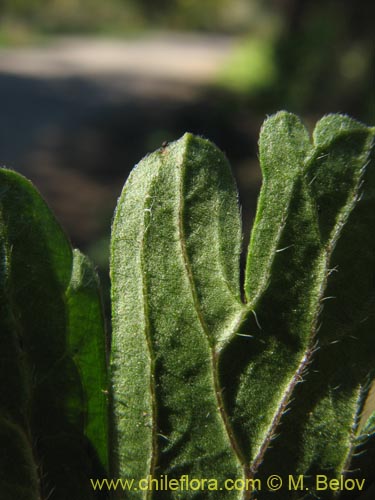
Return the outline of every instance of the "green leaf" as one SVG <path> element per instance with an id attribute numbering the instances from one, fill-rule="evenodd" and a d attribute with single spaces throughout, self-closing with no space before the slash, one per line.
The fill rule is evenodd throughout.
<path id="1" fill-rule="evenodd" d="M 26 414 L 29 391 L 24 365 L 19 335 L 12 309 L 9 278 L 10 249 L 7 243 L 7 236 L 0 211 L 0 380 L 2 381 L 0 395 L 0 444 L 2 452 L 0 462 L 0 486 L 4 495 L 8 494 L 8 498 L 14 498 L 40 500 L 38 475 L 32 451 L 32 441 L 29 431 Z M 18 464 L 19 468 L 13 467 L 14 463 Z"/>
<path id="2" fill-rule="evenodd" d="M 186 134 L 183 138 L 145 158 L 132 173 L 119 200 L 113 230 L 111 274 L 113 287 L 113 332 L 112 373 L 114 389 L 114 410 L 117 433 L 117 456 L 120 476 L 138 479 L 165 474 L 175 478 L 187 473 L 191 478 L 214 477 L 220 479 L 241 476 L 241 458 L 232 450 L 236 445 L 222 407 L 221 390 L 218 386 L 217 347 L 232 334 L 243 308 L 239 300 L 238 268 L 239 264 L 240 226 L 236 192 L 227 162 L 220 152 L 207 141 Z M 147 492 L 130 493 L 130 498 L 146 498 Z M 237 498 L 237 492 L 222 492 L 222 498 Z M 163 498 L 178 498 L 179 493 L 163 492 Z M 217 498 L 217 493 L 207 493 L 207 498 Z"/>
<path id="3" fill-rule="evenodd" d="M 80 498 L 94 498 L 88 479 L 98 460 L 96 454 L 106 463 L 102 436 L 106 436 L 105 421 L 95 410 L 99 400 L 90 384 L 101 378 L 102 386 L 96 386 L 95 391 L 101 391 L 105 374 L 103 340 L 98 340 L 103 334 L 98 297 L 93 292 L 87 264 L 76 256 L 72 274 L 72 252 L 70 244 L 45 203 L 30 182 L 12 171 L 0 169 L 0 211 L 2 255 L 1 288 L 1 324 L 2 343 L 7 347 L 2 353 L 6 361 L 5 370 L 1 389 L 2 415 L 8 428 L 22 436 L 14 440 L 15 446 L 23 439 L 25 443 L 24 456 L 35 458 L 28 468 L 39 475 L 41 496 L 53 499 L 65 499 L 70 496 Z M 13 463 L 14 470 L 25 468 L 19 459 Z M 93 443 L 88 442 L 96 428 L 99 434 Z M 89 374 L 98 368 L 99 373 L 92 381 Z M 40 498 L 30 487 L 29 498 Z M 83 331 L 91 333 L 92 337 L 82 338 Z M 100 410 L 106 410 L 103 402 Z"/>
<path id="4" fill-rule="evenodd" d="M 84 393 L 85 415 L 84 433 L 98 456 L 99 462 L 104 471 L 109 470 L 108 441 L 108 410 L 107 406 L 108 390 L 106 351 L 106 338 L 101 297 L 100 293 L 98 276 L 90 260 L 78 250 L 74 250 L 72 273 L 70 283 L 66 293 L 68 314 L 68 333 L 67 338 L 68 350 L 78 370 Z"/>
<path id="5" fill-rule="evenodd" d="M 374 470 L 375 452 L 375 413 L 371 413 L 369 417 L 364 419 L 362 415 L 358 425 L 356 438 L 353 444 L 353 450 L 350 468 L 346 474 L 350 479 L 361 481 L 365 480 L 363 491 L 359 496 L 358 491 L 347 491 L 342 493 L 340 500 L 372 500 L 375 489 L 375 474 Z M 373 399 L 374 390 L 370 391 L 370 398 Z"/>
<path id="6" fill-rule="evenodd" d="M 261 129 L 259 143 L 259 154 L 263 177 L 263 182 L 258 204 L 257 212 L 251 236 L 246 268 L 245 287 L 246 299 L 253 304 L 259 295 L 267 288 L 273 261 L 280 247 L 280 242 L 288 214 L 295 184 L 301 174 L 304 159 L 311 148 L 308 133 L 300 121 L 295 115 L 285 112 L 280 112 L 266 120 Z"/>
<path id="7" fill-rule="evenodd" d="M 374 166 L 368 162 L 373 139 L 372 131 L 359 123 L 344 117 L 325 117 L 315 130 L 315 145 L 300 166 L 300 174 L 293 181 L 293 189 L 286 220 L 280 230 L 279 248 L 275 252 L 266 288 L 254 304 L 257 325 L 253 318 L 246 328 L 258 333 L 246 354 L 243 340 L 237 340 L 237 346 L 229 346 L 223 357 L 223 370 L 231 375 L 231 383 L 227 385 L 227 406 L 233 417 L 236 431 L 248 448 L 252 474 L 263 478 L 275 472 L 287 478 L 290 473 L 312 475 L 324 470 L 332 478 L 344 473 L 350 462 L 357 419 L 362 407 L 364 386 L 375 365 L 371 335 L 374 325 L 373 313 L 375 256 L 374 227 Z M 257 225 L 251 239 L 262 249 L 273 244 L 269 230 Z M 242 348 L 243 353 L 234 373 L 228 367 Z M 249 264 L 257 268 L 256 252 L 250 248 Z M 269 159 L 261 161 L 273 162 L 271 147 L 263 146 Z M 278 143 L 279 155 L 288 141 Z M 261 492 L 259 499 L 271 497 L 271 493 Z M 272 174 L 279 176 L 276 162 Z M 289 130 L 289 123 L 284 119 L 285 130 Z M 331 491 L 320 494 L 331 498 Z M 298 491 L 289 498 L 299 498 Z"/>
<path id="8" fill-rule="evenodd" d="M 11 422 L 11 414 L 6 417 L 0 416 L 0 441 L 1 445 L 0 466 L 0 476 L 1 492 L 2 498 L 12 500 L 40 500 L 38 474 L 31 447 L 30 438 L 25 432 L 21 425 Z"/>
<path id="9" fill-rule="evenodd" d="M 113 309 L 113 346 L 111 364 L 114 398 L 114 414 L 117 474 L 137 480 L 162 474 L 177 478 L 186 473 L 191 478 L 215 477 L 220 482 L 231 477 L 266 480 L 269 474 L 305 474 L 325 473 L 330 479 L 346 473 L 356 449 L 359 416 L 362 410 L 369 379 L 374 378 L 375 355 L 373 351 L 375 250 L 374 235 L 375 167 L 370 156 L 375 131 L 345 116 L 329 115 L 316 124 L 312 145 L 301 122 L 293 115 L 281 112 L 265 121 L 260 138 L 260 158 L 264 179 L 251 239 L 245 277 L 246 304 L 240 304 L 238 283 L 239 219 L 236 194 L 226 161 L 213 145 L 190 134 L 145 158 L 133 171 L 120 198 L 113 227 L 111 268 Z M 132 491 L 128 498 L 193 498 L 193 492 L 152 492 Z M 254 492 L 224 491 L 205 491 L 203 498 L 254 498 Z M 263 488 L 255 494 L 257 499 L 285 498 L 285 490 L 276 495 Z M 305 483 L 310 489 L 305 498 L 314 498 L 314 485 Z M 301 492 L 288 492 L 288 498 L 300 498 Z M 332 490 L 321 495 L 332 499 Z"/>

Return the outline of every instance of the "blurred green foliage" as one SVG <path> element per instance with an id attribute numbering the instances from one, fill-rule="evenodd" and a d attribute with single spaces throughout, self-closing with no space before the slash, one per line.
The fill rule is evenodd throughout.
<path id="1" fill-rule="evenodd" d="M 119 33 L 131 30 L 133 25 L 138 25 L 137 10 L 132 8 L 131 2 L 120 0 L 108 0 L 104 2 L 100 0 L 4 0 L 0 5 L 1 27 L 7 34 L 12 43 L 15 33 L 22 31 L 33 35 L 37 32 L 44 34 L 76 34 L 108 32 L 115 32 Z"/>
<path id="2" fill-rule="evenodd" d="M 246 95 L 252 95 L 253 93 L 271 85 L 275 81 L 276 75 L 276 63 L 274 55 L 274 48 L 272 42 L 258 37 L 244 37 L 236 46 L 228 61 L 223 67 L 219 74 L 218 81 L 219 85 L 234 92 Z"/>
<path id="3" fill-rule="evenodd" d="M 325 2 L 301 1 L 289 1 L 290 7 L 283 12 L 283 30 L 275 46 L 275 54 L 278 70 L 278 76 L 274 90 L 274 101 L 283 100 L 290 109 L 301 110 L 318 115 L 328 109 L 352 113 L 366 121 L 374 122 L 374 51 L 373 20 L 375 16 L 375 2 L 362 1 L 360 6 L 353 1 L 330 0 Z"/>
<path id="4" fill-rule="evenodd" d="M 0 0 L 0 44 L 28 41 L 30 33 L 105 33 L 125 35 L 147 29 L 169 29 L 229 33 L 243 36 L 218 77 L 219 86 L 248 100 L 253 110 L 265 114 L 280 108 L 287 108 L 297 113 L 312 114 L 312 121 L 319 115 L 328 111 L 346 112 L 371 123 L 375 114 L 374 81 L 374 53 L 373 22 L 375 15 L 375 3 L 371 0 L 362 0 L 360 5 L 353 0 L 328 0 L 322 3 L 311 0 L 215 0 L 121 0 L 11 0 Z"/>
<path id="5" fill-rule="evenodd" d="M 244 14 L 248 11 L 246 0 L 207 0 L 203 3 L 197 0 L 108 0 L 104 2 L 100 0 L 0 0 L 0 24 L 9 23 L 22 23 L 26 26 L 48 31 L 67 32 L 77 31 L 81 32 L 108 31 L 114 31 L 118 32 L 131 30 L 135 28 L 164 27 L 180 29 L 232 31 L 243 27 L 247 20 Z"/>
<path id="6" fill-rule="evenodd" d="M 363 0 L 360 6 L 355 1 L 329 0 L 320 3 L 312 0 L 268 0 L 264 2 L 256 1 L 258 9 L 250 19 L 247 31 L 219 76 L 219 84 L 231 92 L 239 95 L 241 106 L 247 103 L 248 107 L 262 115 L 284 108 L 310 116 L 313 122 L 319 115 L 332 111 L 348 113 L 368 123 L 375 122 L 375 81 L 373 21 L 375 17 L 375 2 Z"/>

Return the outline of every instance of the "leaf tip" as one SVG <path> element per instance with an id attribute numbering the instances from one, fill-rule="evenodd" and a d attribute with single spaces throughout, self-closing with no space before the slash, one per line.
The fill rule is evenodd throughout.
<path id="1" fill-rule="evenodd" d="M 366 132 L 374 135 L 375 127 L 369 127 L 363 123 L 343 113 L 331 113 L 322 117 L 316 124 L 312 137 L 314 146 L 317 147 L 325 147 L 342 134 L 347 134 L 350 132 Z"/>

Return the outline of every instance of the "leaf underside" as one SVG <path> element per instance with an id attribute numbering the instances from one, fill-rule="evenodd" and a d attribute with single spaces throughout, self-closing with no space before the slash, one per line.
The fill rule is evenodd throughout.
<path id="1" fill-rule="evenodd" d="M 304 127 L 295 116 L 282 111 L 265 121 L 258 144 L 264 180 L 250 244 L 245 275 L 245 304 L 240 301 L 239 266 L 241 227 L 236 188 L 226 159 L 215 146 L 203 139 L 186 133 L 180 140 L 149 155 L 133 170 L 119 201 L 113 225 L 111 268 L 113 312 L 113 338 L 111 362 L 115 435 L 115 460 L 118 476 L 137 480 L 151 476 L 215 478 L 221 487 L 227 478 L 265 478 L 271 474 L 304 474 L 312 477 L 319 472 L 331 478 L 347 473 L 358 442 L 358 423 L 375 365 L 373 342 L 374 319 L 375 221 L 375 166 L 372 154 L 373 130 L 343 115 L 327 115 L 316 125 L 312 143 Z M 239 499 L 254 497 L 255 491 L 137 491 L 127 492 L 125 498 L 144 499 L 224 498 Z M 291 491 L 287 493 L 289 499 L 315 498 L 314 485 L 306 482 L 310 492 Z M 285 489 L 276 494 L 263 490 L 256 492 L 256 499 L 285 498 Z M 320 498 L 333 498 L 333 491 L 319 492 Z"/>
<path id="2" fill-rule="evenodd" d="M 95 498 L 88 480 L 92 473 L 101 473 L 108 465 L 106 395 L 102 392 L 107 388 L 104 327 L 96 273 L 87 259 L 77 251 L 72 252 L 70 244 L 45 203 L 30 182 L 10 170 L 0 169 L 0 324 L 1 360 L 0 423 L 1 459 L 0 487 L 2 498 L 9 500 L 26 500 L 80 498 Z"/>

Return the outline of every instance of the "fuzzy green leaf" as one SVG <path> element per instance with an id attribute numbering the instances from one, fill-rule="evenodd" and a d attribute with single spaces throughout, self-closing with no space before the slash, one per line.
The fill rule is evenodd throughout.
<path id="1" fill-rule="evenodd" d="M 112 364 L 115 422 L 117 430 L 117 453 L 120 476 L 138 479 L 165 474 L 177 478 L 183 474 L 193 477 L 215 477 L 219 479 L 241 476 L 240 458 L 232 451 L 234 445 L 228 423 L 224 418 L 217 371 L 217 347 L 231 335 L 243 308 L 239 299 L 239 270 L 240 226 L 236 192 L 228 164 L 219 151 L 207 141 L 186 134 L 181 140 L 146 157 L 131 174 L 118 204 L 113 230 L 111 275 L 113 286 L 113 341 Z M 163 492 L 163 498 L 179 498 L 180 492 Z M 129 498 L 146 498 L 148 492 L 129 493 Z M 222 492 L 222 498 L 238 498 L 235 492 Z M 207 493 L 207 498 L 217 498 L 218 493 Z"/>
<path id="2" fill-rule="evenodd" d="M 318 124 L 314 134 L 315 144 L 300 166 L 300 173 L 295 180 L 287 218 L 281 230 L 279 247 L 274 256 L 267 286 L 254 304 L 257 325 L 252 318 L 247 330 L 259 331 L 233 375 L 227 366 L 241 349 L 239 339 L 237 347 L 229 346 L 223 357 L 223 370 L 232 376 L 227 402 L 234 420 L 235 429 L 248 447 L 252 473 L 255 477 L 263 477 L 276 472 L 286 478 L 290 473 L 311 475 L 324 471 L 330 477 L 336 477 L 349 467 L 353 446 L 355 427 L 361 408 L 368 375 L 373 376 L 375 361 L 371 332 L 374 328 L 374 273 L 375 269 L 374 210 L 375 165 L 370 164 L 369 156 L 373 140 L 373 131 L 345 116 L 328 116 Z M 271 244 L 268 231 L 256 226 L 252 235 L 252 241 L 264 248 Z M 278 159 L 265 144 L 266 159 L 261 157 L 261 161 L 275 162 L 272 172 L 278 177 Z M 273 498 L 271 493 L 261 492 L 257 498 Z M 257 264 L 250 251 L 249 264 L 256 268 Z M 332 490 L 321 494 L 331 499 Z M 289 498 L 300 498 L 297 491 Z M 288 121 L 284 119 L 284 127 L 288 128 Z M 279 152 L 285 144 L 279 142 Z"/>
<path id="3" fill-rule="evenodd" d="M 259 153 L 263 177 L 263 181 L 247 259 L 245 286 L 246 299 L 253 304 L 259 295 L 267 288 L 274 259 L 280 249 L 280 242 L 289 212 L 289 206 L 292 202 L 295 186 L 300 176 L 304 159 L 311 148 L 308 133 L 300 121 L 295 115 L 283 111 L 266 120 L 262 127 L 259 142 Z"/>
<path id="4" fill-rule="evenodd" d="M 349 466 L 355 448 L 358 417 L 362 409 L 369 378 L 374 377 L 375 358 L 372 340 L 375 261 L 374 222 L 375 165 L 369 160 L 375 131 L 342 115 L 329 115 L 318 122 L 311 145 L 306 131 L 296 116 L 283 112 L 267 119 L 260 137 L 260 158 L 264 179 L 249 250 L 245 280 L 246 305 L 239 302 L 238 281 L 239 226 L 236 195 L 226 162 L 215 148 L 206 141 L 187 134 L 181 140 L 146 157 L 131 174 L 119 201 L 113 229 L 111 265 L 114 333 L 112 359 L 118 475 L 138 479 L 166 474 L 171 477 L 216 477 L 219 482 L 228 477 L 266 478 L 270 474 L 325 474 L 335 478 Z M 204 498 L 250 498 L 252 492 L 204 492 Z M 132 491 L 128 498 L 161 498 L 157 493 Z M 162 498 L 190 498 L 189 493 L 164 491 Z M 257 500 L 277 497 L 264 489 L 256 493 Z M 300 498 L 301 492 L 288 492 L 288 498 Z M 323 497 L 332 498 L 332 490 Z"/>
<path id="5" fill-rule="evenodd" d="M 106 353 L 106 339 L 103 314 L 98 275 L 89 259 L 77 250 L 74 249 L 72 273 L 70 283 L 66 292 L 68 316 L 68 329 L 67 342 L 69 352 L 78 370 L 84 393 L 85 411 L 86 415 L 85 419 L 84 432 L 94 450 L 97 454 L 101 468 L 106 472 L 109 468 L 108 443 L 108 411 L 107 407 L 108 389 Z"/>
<path id="6" fill-rule="evenodd" d="M 39 500 L 39 485 L 37 468 L 34 460 L 32 448 L 32 441 L 29 431 L 27 419 L 27 404 L 29 393 L 29 389 L 23 361 L 24 356 L 21 348 L 19 334 L 13 314 L 9 275 L 10 249 L 7 240 L 6 229 L 0 212 L 0 362 L 0 380 L 2 381 L 0 395 L 0 443 L 2 452 L 0 462 L 0 485 L 2 492 L 6 498 L 19 498 L 23 500 Z M 17 463 L 19 468 L 12 465 Z"/>
<path id="7" fill-rule="evenodd" d="M 101 443 L 97 450 L 92 449 L 103 439 L 99 437 L 92 443 L 88 442 L 96 428 L 101 435 L 106 435 L 105 418 L 94 411 L 95 399 L 92 392 L 89 371 L 101 373 L 95 379 L 101 378 L 102 384 L 95 389 L 101 391 L 105 370 L 105 358 L 102 323 L 98 298 L 92 291 L 93 285 L 88 283 L 87 273 L 78 270 L 77 257 L 72 271 L 73 260 L 70 244 L 45 203 L 30 182 L 12 171 L 0 169 L 0 217 L 2 258 L 1 275 L 1 341 L 5 348 L 1 353 L 6 363 L 0 392 L 2 400 L 1 416 L 4 422 L 4 428 L 20 436 L 13 440 L 15 448 L 24 439 L 23 455 L 33 462 L 26 468 L 20 458 L 13 463 L 14 470 L 31 470 L 33 475 L 33 489 L 29 488 L 29 498 L 39 498 L 38 489 L 43 498 L 59 499 L 74 498 L 94 498 L 88 479 L 98 461 L 97 456 L 106 464 L 106 452 Z M 4 440 L 10 441 L 6 431 L 2 432 Z M 8 499 L 21 498 L 16 493 Z M 40 484 L 35 487 L 37 473 Z M 101 410 L 105 410 L 105 404 L 101 404 Z"/>
<path id="8" fill-rule="evenodd" d="M 354 444 L 353 455 L 350 466 L 350 470 L 347 472 L 347 476 L 351 479 L 361 481 L 365 478 L 365 482 L 362 494 L 359 496 L 357 491 L 347 491 L 342 493 L 342 500 L 370 500 L 374 498 L 375 486 L 375 472 L 374 468 L 375 458 L 375 412 L 363 424 L 358 426 L 357 437 L 353 444 Z M 374 393 L 372 390 L 372 398 Z"/>

